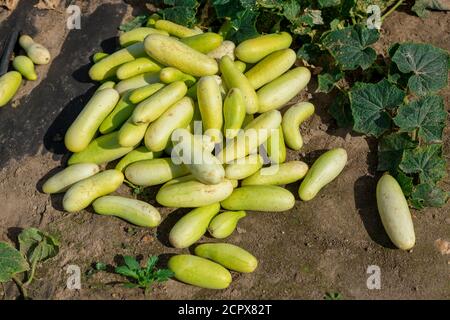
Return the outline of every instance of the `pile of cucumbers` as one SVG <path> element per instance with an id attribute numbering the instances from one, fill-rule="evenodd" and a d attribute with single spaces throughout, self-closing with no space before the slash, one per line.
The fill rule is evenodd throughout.
<path id="1" fill-rule="evenodd" d="M 12 62 L 12 65 L 15 70 L 7 72 L 4 75 L 0 76 L 0 107 L 2 107 L 9 103 L 14 96 L 15 96 L 21 85 L 23 77 L 29 81 L 33 81 L 37 80 L 37 75 L 35 69 L 35 65 L 44 65 L 49 63 L 51 59 L 51 56 L 48 50 L 42 45 L 35 42 L 29 35 L 22 35 L 19 39 L 19 44 L 28 55 L 19 55 L 14 58 Z"/>
<path id="2" fill-rule="evenodd" d="M 95 63 L 89 72 L 91 78 L 102 83 L 65 135 L 65 145 L 73 154 L 68 161 L 68 167 L 49 179 L 43 186 L 43 192 L 50 193 L 64 192 L 63 207 L 68 212 L 80 211 L 92 204 L 96 213 L 116 216 L 142 227 L 157 227 L 162 219 L 158 210 L 147 202 L 125 197 L 110 195 L 124 183 L 142 187 L 161 186 L 155 200 L 162 206 L 174 208 L 194 208 L 175 224 L 169 235 L 170 243 L 177 248 L 187 248 L 194 244 L 208 231 L 215 238 L 224 239 L 233 233 L 239 220 L 246 216 L 246 210 L 277 212 L 291 210 L 295 204 L 294 195 L 283 186 L 303 179 L 297 192 L 301 200 L 308 201 L 314 198 L 324 186 L 334 180 L 346 166 L 347 154 L 343 148 L 332 149 L 321 155 L 310 168 L 303 161 L 286 161 L 286 148 L 301 150 L 303 143 L 298 126 L 315 112 L 310 102 L 299 102 L 289 107 L 283 115 L 278 111 L 305 88 L 312 76 L 306 67 L 295 67 L 296 55 L 290 47 L 293 38 L 286 32 L 264 35 L 236 44 L 223 40 L 219 34 L 192 29 L 162 19 L 152 22 L 149 26 L 134 29 L 119 36 L 122 49 L 111 54 L 99 53 L 93 56 Z M 169 267 L 180 281 L 205 288 L 224 289 L 232 282 L 229 270 L 252 273 L 257 266 L 257 259 L 244 249 L 224 242 L 197 245 L 194 255 L 180 255 L 170 258 Z M 120 158 L 115 168 L 101 171 L 100 166 Z M 262 145 L 268 156 L 260 152 Z"/>

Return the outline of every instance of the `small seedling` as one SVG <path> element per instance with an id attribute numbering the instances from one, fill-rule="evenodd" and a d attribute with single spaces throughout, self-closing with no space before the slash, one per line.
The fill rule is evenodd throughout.
<path id="1" fill-rule="evenodd" d="M 324 297 L 324 300 L 342 300 L 343 298 L 344 297 L 340 294 L 342 293 L 336 292 L 327 292 Z"/>

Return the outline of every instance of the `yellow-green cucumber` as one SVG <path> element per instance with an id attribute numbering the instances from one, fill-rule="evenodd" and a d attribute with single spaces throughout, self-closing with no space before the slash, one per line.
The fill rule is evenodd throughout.
<path id="1" fill-rule="evenodd" d="M 123 182 L 124 178 L 123 174 L 119 171 L 112 169 L 104 171 L 80 181 L 71 186 L 65 194 L 63 200 L 63 209 L 69 212 L 75 212 L 83 210 L 91 204 L 95 199 L 113 192 L 119 188 Z"/>
<path id="2" fill-rule="evenodd" d="M 197 97 L 203 125 L 203 129 L 206 135 L 211 136 L 214 142 L 218 143 L 222 141 L 222 134 L 221 134 L 223 123 L 222 98 L 219 86 L 213 76 L 207 76 L 200 79 L 197 86 Z"/>
<path id="3" fill-rule="evenodd" d="M 43 192 L 49 194 L 59 193 L 64 192 L 71 186 L 75 183 L 98 173 L 101 170 L 97 164 L 87 163 L 82 163 L 80 164 L 76 164 L 68 167 L 54 175 L 45 182 L 42 187 Z"/>
<path id="4" fill-rule="evenodd" d="M 255 38 L 249 39 L 242 42 L 236 47 L 235 54 L 238 59 L 243 61 L 247 63 L 255 63 L 259 61 L 265 57 L 273 52 L 284 49 L 289 48 L 292 42 L 292 37 L 289 33 L 285 32 L 279 32 L 281 33 L 276 33 L 259 36 Z"/>
<path id="5" fill-rule="evenodd" d="M 245 74 L 253 88 L 256 90 L 280 76 L 289 70 L 293 66 L 295 62 L 297 57 L 295 51 L 289 48 L 276 51 L 272 53 L 259 62 L 248 71 Z"/>
<path id="6" fill-rule="evenodd" d="M 306 174 L 308 170 L 308 165 L 301 161 L 291 161 L 280 164 L 277 164 L 267 167 L 262 168 L 258 171 L 252 175 L 244 179 L 241 183 L 242 186 L 253 185 L 283 185 L 292 183 L 297 181 L 303 178 Z"/>
<path id="7" fill-rule="evenodd" d="M 117 196 L 104 196 L 95 200 L 92 204 L 94 210 L 97 214 L 111 216 L 115 216 L 127 221 L 135 225 L 143 227 L 155 227 L 160 224 L 161 218 L 159 211 L 151 205 L 143 201 Z"/>
<path id="8" fill-rule="evenodd" d="M 225 98 L 223 109 L 224 123 L 224 134 L 227 139 L 231 139 L 237 136 L 238 133 L 241 128 L 245 118 L 246 112 L 246 108 L 244 99 L 241 90 L 237 88 L 231 88 L 228 92 Z"/>
<path id="9" fill-rule="evenodd" d="M 347 153 L 345 149 L 341 148 L 334 148 L 324 153 L 316 160 L 307 173 L 300 186 L 298 191 L 300 199 L 304 201 L 308 201 L 314 198 L 322 188 L 335 179 L 343 170 L 347 162 Z"/>
<path id="10" fill-rule="evenodd" d="M 200 52 L 205 54 L 217 48 L 221 45 L 223 41 L 223 37 L 216 33 L 210 32 L 207 32 L 188 37 L 182 38 L 179 40 L 184 43 L 190 47 Z"/>
<path id="11" fill-rule="evenodd" d="M 69 166 L 77 163 L 89 163 L 102 164 L 110 162 L 120 158 L 132 151 L 135 147 L 123 147 L 119 145 L 118 140 L 118 132 L 113 132 L 106 135 L 101 136 L 95 139 L 82 151 L 74 154 L 69 158 L 68 162 Z"/>
<path id="12" fill-rule="evenodd" d="M 100 90 L 107 89 L 113 89 L 115 86 L 115 82 L 113 81 L 106 81 L 104 82 L 97 88 L 95 92 L 99 92 Z"/>
<path id="13" fill-rule="evenodd" d="M 30 36 L 26 35 L 22 35 L 19 39 L 19 44 L 25 51 L 28 57 L 32 60 L 34 64 L 43 65 L 48 64 L 51 59 L 50 53 L 47 48 L 40 44 L 35 42 Z"/>
<path id="14" fill-rule="evenodd" d="M 266 150 L 271 163 L 275 164 L 279 164 L 285 162 L 286 158 L 286 147 L 282 127 L 280 126 L 267 140 L 265 144 Z"/>
<path id="15" fill-rule="evenodd" d="M 310 71 L 304 67 L 297 67 L 287 72 L 264 86 L 257 91 L 257 93 L 259 104 L 259 112 L 266 112 L 270 110 L 280 108 L 292 99 L 304 89 L 310 81 L 311 75 Z"/>
<path id="16" fill-rule="evenodd" d="M 126 168 L 129 165 L 135 162 L 141 161 L 144 160 L 150 160 L 158 158 L 162 155 L 162 152 L 153 152 L 148 150 L 145 146 L 141 146 L 130 152 L 118 162 L 115 168 L 115 169 L 123 172 Z"/>
<path id="17" fill-rule="evenodd" d="M 235 245 L 227 243 L 207 243 L 198 245 L 195 249 L 195 255 L 211 260 L 223 266 L 228 269 L 239 272 L 246 273 L 250 273 L 254 271 L 257 267 L 258 263 L 257 259 L 251 254 L 247 251 Z"/>
<path id="18" fill-rule="evenodd" d="M 132 91 L 126 91 L 120 98 L 113 110 L 102 122 L 99 128 L 100 134 L 107 134 L 112 132 L 119 128 L 131 115 L 135 107 L 135 106 L 130 100 L 130 96 Z"/>
<path id="19" fill-rule="evenodd" d="M 149 72 L 147 73 L 143 73 L 127 79 L 121 81 L 116 84 L 115 88 L 119 93 L 121 95 L 130 90 L 134 90 L 148 85 L 151 84 L 158 83 L 159 81 L 159 72 Z"/>
<path id="20" fill-rule="evenodd" d="M 65 145 L 70 152 L 81 152 L 87 147 L 94 137 L 101 124 L 105 119 L 109 115 L 116 105 L 120 97 L 118 92 L 113 89 L 104 89 L 95 93 L 94 95 L 86 105 L 76 119 L 71 125 L 67 131 L 65 137 Z"/>
<path id="21" fill-rule="evenodd" d="M 225 177 L 228 179 L 232 179 L 241 180 L 246 178 L 250 176 L 262 168 L 263 164 L 263 158 L 258 154 L 252 154 L 246 157 L 241 158 L 229 163 L 225 167 Z"/>
<path id="22" fill-rule="evenodd" d="M 130 147 L 138 145 L 143 141 L 146 131 L 149 126 L 149 123 L 144 123 L 134 124 L 130 117 L 121 127 L 118 134 L 118 140 L 119 144 L 123 147 Z"/>
<path id="23" fill-rule="evenodd" d="M 139 27 L 123 33 L 119 36 L 119 42 L 122 47 L 126 47 L 139 42 L 143 42 L 146 36 L 150 34 L 154 34 L 155 33 L 167 36 L 170 34 L 166 31 L 148 27 Z"/>
<path id="24" fill-rule="evenodd" d="M 194 105 L 192 100 L 188 97 L 184 97 L 170 107 L 156 120 L 150 124 L 145 134 L 145 140 L 144 138 L 145 146 L 150 150 L 156 152 L 164 150 L 171 138 L 172 132 L 179 128 L 186 128 L 192 120 L 194 112 Z"/>
<path id="25" fill-rule="evenodd" d="M 245 210 L 275 212 L 287 211 L 294 207 L 295 203 L 295 199 L 291 192 L 281 187 L 272 185 L 252 185 L 250 186 L 244 186 L 234 189 L 233 193 L 226 199 L 221 202 L 222 207 L 227 210 L 236 210 L 234 211 Z"/>
<path id="26" fill-rule="evenodd" d="M 92 60 L 95 64 L 96 63 L 105 58 L 108 56 L 109 56 L 109 54 L 104 52 L 98 52 L 96 53 L 92 56 Z"/>
<path id="27" fill-rule="evenodd" d="M 220 70 L 225 83 L 227 88 L 236 88 L 240 89 L 244 99 L 246 106 L 246 113 L 251 114 L 258 112 L 258 98 L 256 93 L 254 89 L 244 74 L 237 68 L 229 56 L 224 56 L 220 61 Z"/>
<path id="28" fill-rule="evenodd" d="M 148 57 L 142 57 L 134 60 L 121 65 L 117 70 L 116 73 L 118 79 L 123 80 L 128 79 L 141 74 L 146 73 L 153 73 L 158 72 L 162 69 L 161 65 L 154 61 Z"/>
<path id="29" fill-rule="evenodd" d="M 153 83 L 155 84 L 150 84 L 140 88 L 138 88 L 132 91 L 129 97 L 130 101 L 134 104 L 137 104 L 143 101 L 164 87 L 165 85 L 161 83 Z"/>
<path id="30" fill-rule="evenodd" d="M 137 58 L 146 56 L 143 43 L 137 43 L 117 51 L 102 59 L 98 62 L 93 65 L 89 71 L 89 75 L 91 79 L 97 81 L 101 81 L 109 77 L 116 72 L 117 67 L 127 62 L 135 60 Z"/>
<path id="31" fill-rule="evenodd" d="M 172 67 L 165 67 L 167 68 L 163 68 L 160 72 L 160 78 L 161 82 L 168 84 L 169 84 L 176 81 L 181 81 L 185 82 L 188 87 L 192 86 L 196 81 L 196 79 L 192 76 L 188 74 L 184 73 L 177 69 Z"/>
<path id="32" fill-rule="evenodd" d="M 145 39 L 144 43 L 147 54 L 166 66 L 174 67 L 187 74 L 198 77 L 217 74 L 218 70 L 217 61 L 199 52 L 178 40 L 174 38 L 154 34 L 149 36 Z"/>
<path id="33" fill-rule="evenodd" d="M 202 183 L 201 182 L 192 180 L 193 181 L 188 181 L 166 186 L 160 189 L 156 196 L 157 202 L 163 206 L 177 208 L 192 208 L 206 206 L 219 202 L 229 197 L 233 190 L 233 184 L 228 180 L 224 180 L 218 184 L 210 185 Z"/>
<path id="34" fill-rule="evenodd" d="M 146 26 L 149 27 L 154 27 L 156 23 L 156 21 L 160 20 L 161 18 L 161 16 L 156 13 L 152 13 L 154 14 L 151 14 L 147 21 Z"/>
<path id="35" fill-rule="evenodd" d="M 396 179 L 388 174 L 384 174 L 377 183 L 376 193 L 377 205 L 381 220 L 385 230 L 394 245 L 400 249 L 405 250 L 409 250 L 413 248 L 415 244 L 415 235 L 413 223 L 408 205 L 402 190 Z"/>
<path id="36" fill-rule="evenodd" d="M 185 215 L 174 225 L 169 234 L 169 240 L 172 246 L 176 248 L 187 248 L 196 242 L 205 234 L 210 223 L 213 218 L 220 210 L 220 203 L 215 203 L 210 205 L 194 209 Z"/>
<path id="37" fill-rule="evenodd" d="M 236 60 L 235 59 L 234 64 L 239 71 L 243 73 L 245 72 L 247 67 L 246 63 L 243 62 L 238 60 Z"/>
<path id="38" fill-rule="evenodd" d="M 285 141 L 288 147 L 294 150 L 300 150 L 303 145 L 303 140 L 301 135 L 299 131 L 299 125 L 306 120 L 314 114 L 315 109 L 314 105 L 308 102 L 301 102 L 292 106 L 287 110 L 283 116 L 282 125 Z"/>
<path id="39" fill-rule="evenodd" d="M 156 29 L 165 31 L 174 36 L 178 38 L 184 38 L 193 36 L 197 35 L 201 33 L 201 31 L 195 29 L 191 29 L 175 23 L 167 20 L 166 20 L 161 19 L 156 21 L 154 25 Z"/>
<path id="40" fill-rule="evenodd" d="M 195 101 L 199 100 L 198 99 L 197 94 L 198 81 L 195 83 L 190 87 L 189 88 L 187 92 L 187 95 Z M 213 75 L 212 77 L 213 77 L 219 86 L 222 97 L 225 97 L 227 91 L 225 87 L 221 77 L 217 75 Z"/>
<path id="41" fill-rule="evenodd" d="M 14 69 L 21 73 L 23 77 L 24 77 L 28 80 L 33 81 L 37 79 L 37 76 L 33 62 L 29 57 L 25 56 L 21 55 L 23 56 L 16 56 L 13 61 L 13 65 Z"/>
<path id="42" fill-rule="evenodd" d="M 22 76 L 19 72 L 15 71 L 10 71 L 0 77 L 0 107 L 4 106 L 13 98 L 20 87 L 22 80 Z"/>
<path id="43" fill-rule="evenodd" d="M 168 262 L 168 268 L 173 272 L 176 279 L 182 282 L 202 288 L 211 289 L 226 289 L 232 281 L 232 277 L 229 271 L 222 266 L 216 263 L 206 259 L 192 255 L 177 255 L 170 258 Z"/>
<path id="44" fill-rule="evenodd" d="M 208 227 L 208 231 L 211 236 L 215 238 L 220 239 L 226 238 L 232 234 L 236 228 L 238 221 L 246 216 L 246 211 L 226 211 L 221 213 L 220 213 L 213 218 L 210 223 Z"/>
<path id="45" fill-rule="evenodd" d="M 139 186 L 150 186 L 162 184 L 178 177 L 186 175 L 189 173 L 188 169 L 183 165 L 175 165 L 170 158 L 161 158 L 159 159 L 143 160 L 132 163 L 125 168 L 125 177 L 132 183 Z"/>
<path id="46" fill-rule="evenodd" d="M 262 144 L 267 140 L 270 135 L 278 129 L 281 123 L 282 119 L 281 113 L 277 110 L 273 110 L 260 115 L 250 122 L 238 135 L 235 139 L 227 143 L 224 149 L 219 152 L 217 156 L 223 163 L 228 163 L 236 159 L 245 157 L 246 156 L 257 149 Z"/>
<path id="47" fill-rule="evenodd" d="M 136 124 L 152 122 L 158 118 L 172 105 L 179 100 L 184 97 L 187 91 L 187 88 L 184 82 L 180 81 L 176 81 L 166 86 L 159 90 L 148 98 L 137 105 L 133 112 L 131 117 L 131 121 Z"/>

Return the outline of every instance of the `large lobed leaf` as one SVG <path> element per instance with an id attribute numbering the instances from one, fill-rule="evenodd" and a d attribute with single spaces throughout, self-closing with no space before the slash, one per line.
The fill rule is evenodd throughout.
<path id="1" fill-rule="evenodd" d="M 417 142 L 414 142 L 407 133 L 391 133 L 393 134 L 386 135 L 380 138 L 378 146 L 378 163 L 377 170 L 382 171 L 390 171 L 393 175 L 397 172 L 399 164 L 401 163 L 404 150 L 414 149 L 417 145 Z"/>
<path id="2" fill-rule="evenodd" d="M 29 228 L 21 232 L 18 237 L 20 249 L 20 252 L 31 262 L 39 262 L 44 261 L 55 256 L 59 251 L 59 241 L 52 236 L 35 228 Z"/>
<path id="3" fill-rule="evenodd" d="M 9 244 L 4 242 L 0 242 L 0 283 L 10 281 L 15 274 L 23 272 L 29 270 L 29 266 L 26 260 L 21 253 Z"/>

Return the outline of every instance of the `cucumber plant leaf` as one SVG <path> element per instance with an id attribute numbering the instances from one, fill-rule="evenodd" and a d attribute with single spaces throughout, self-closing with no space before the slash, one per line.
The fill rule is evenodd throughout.
<path id="1" fill-rule="evenodd" d="M 408 149 L 412 149 L 417 146 L 417 142 L 414 142 L 407 133 L 391 133 L 393 134 L 386 135 L 380 138 L 378 145 L 378 162 L 377 171 L 390 171 L 392 175 L 396 173 L 398 169 L 398 165 L 401 163 L 404 150 Z"/>
<path id="2" fill-rule="evenodd" d="M 164 8 L 159 11 L 162 14 L 163 18 L 185 26 L 192 27 L 196 22 L 196 18 L 197 10 L 199 6 L 199 2 L 196 0 L 163 0 L 164 4 L 171 7 Z"/>
<path id="3" fill-rule="evenodd" d="M 430 11 L 426 9 L 429 9 L 441 11 L 449 11 L 450 9 L 450 2 L 446 0 L 416 0 L 412 8 L 412 11 L 416 13 L 419 17 L 423 18 L 427 16 L 429 12 Z"/>
<path id="4" fill-rule="evenodd" d="M 334 71 L 319 74 L 318 77 L 318 87 L 316 91 L 316 92 L 329 93 L 334 88 L 336 83 L 339 81 L 344 78 L 344 73 L 340 71 L 336 70 L 332 70 Z"/>
<path id="5" fill-rule="evenodd" d="M 438 144 L 432 144 L 421 147 L 418 147 L 412 150 L 408 149 L 404 151 L 402 160 L 399 166 L 402 171 L 408 174 L 418 174 L 420 183 L 435 184 L 446 176 L 446 162 L 442 156 L 442 145 Z"/>
<path id="6" fill-rule="evenodd" d="M 318 0 L 318 4 L 320 8 L 324 8 L 333 7 L 339 6 L 341 4 L 341 0 Z"/>
<path id="7" fill-rule="evenodd" d="M 399 171 L 395 178 L 399 184 L 405 196 L 408 197 L 410 196 L 414 188 L 413 177 L 407 175 L 401 171 Z"/>
<path id="8" fill-rule="evenodd" d="M 415 188 L 413 193 L 412 193 L 410 201 L 411 205 L 417 209 L 422 209 L 425 207 L 442 207 L 447 201 L 449 196 L 448 192 L 445 191 L 438 187 L 437 186 L 425 183 L 426 184 L 420 184 Z"/>
<path id="9" fill-rule="evenodd" d="M 119 30 L 122 31 L 127 32 L 139 27 L 141 27 L 145 25 L 149 17 L 149 15 L 141 15 L 137 16 L 132 20 L 119 26 Z"/>
<path id="10" fill-rule="evenodd" d="M 18 237 L 19 242 L 20 252 L 33 264 L 39 262 L 44 261 L 57 255 L 60 245 L 58 240 L 52 236 L 46 233 L 35 228 L 28 228 L 21 232 Z"/>
<path id="11" fill-rule="evenodd" d="M 363 83 L 359 82 L 354 85 L 349 94 L 352 113 L 354 120 L 354 124 L 353 129 L 358 132 L 378 137 L 391 128 L 391 118 L 386 109 L 392 109 L 402 103 L 405 93 L 387 80 L 384 79 L 379 82 L 374 84 L 370 83 Z"/>
<path id="12" fill-rule="evenodd" d="M 341 29 L 331 31 L 322 38 L 322 43 L 336 60 L 343 70 L 354 70 L 360 67 L 364 70 L 370 67 L 376 59 L 376 53 L 374 49 L 369 47 L 379 39 L 379 32 L 375 29 L 369 29 L 364 26 L 358 25 L 354 25 Z"/>
<path id="13" fill-rule="evenodd" d="M 400 128 L 400 132 L 411 132 L 416 130 L 419 137 L 425 142 L 437 142 L 442 140 L 443 131 L 444 129 L 447 116 L 447 112 L 445 110 L 444 102 L 442 97 L 433 95 L 434 96 L 426 96 L 399 107 L 397 116 L 393 119 L 395 124 Z"/>
<path id="14" fill-rule="evenodd" d="M 429 44 L 411 43 L 402 43 L 394 51 L 392 58 L 400 72 L 410 75 L 408 82 L 408 88 L 413 92 L 419 95 L 425 95 L 431 92 L 435 92 L 447 86 L 448 71 L 449 65 L 449 54 L 445 51 Z"/>
<path id="15" fill-rule="evenodd" d="M 331 105 L 328 110 L 330 114 L 336 121 L 339 127 L 351 127 L 353 124 L 353 118 L 349 100 L 347 95 L 343 93 L 339 93 L 333 101 Z"/>
<path id="16" fill-rule="evenodd" d="M 21 253 L 9 244 L 5 242 L 0 242 L 0 283 L 10 281 L 14 275 L 24 272 L 29 270 L 29 264 Z"/>

